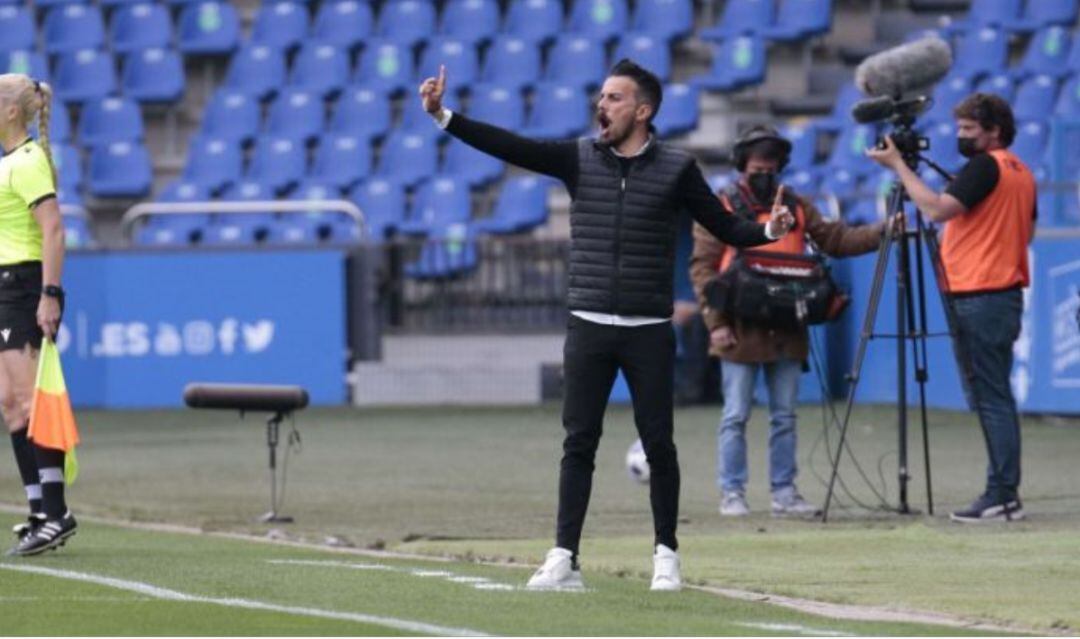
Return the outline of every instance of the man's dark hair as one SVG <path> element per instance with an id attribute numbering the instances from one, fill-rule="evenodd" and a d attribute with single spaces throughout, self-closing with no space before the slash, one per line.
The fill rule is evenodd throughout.
<path id="1" fill-rule="evenodd" d="M 653 108 L 649 121 L 651 123 L 658 112 L 662 101 L 662 88 L 660 80 L 655 74 L 627 58 L 623 58 L 614 65 L 609 73 L 609 77 L 614 76 L 628 77 L 636 83 L 638 98 Z"/>
<path id="2" fill-rule="evenodd" d="M 988 130 L 999 126 L 999 139 L 1004 147 L 1009 147 L 1015 138 L 1016 128 L 1014 116 L 1010 106 L 1004 99 L 996 95 L 983 93 L 974 93 L 965 98 L 954 109 L 953 114 L 956 119 L 967 119 L 977 121 L 983 129 Z"/>

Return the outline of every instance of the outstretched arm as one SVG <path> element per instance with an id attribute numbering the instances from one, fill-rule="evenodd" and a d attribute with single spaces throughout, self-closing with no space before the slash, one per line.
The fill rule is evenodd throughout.
<path id="1" fill-rule="evenodd" d="M 496 158 L 523 168 L 561 179 L 573 193 L 577 179 L 577 141 L 546 142 L 523 137 L 501 128 L 469 119 L 457 113 L 451 113 L 442 106 L 442 97 L 445 91 L 446 79 L 445 66 L 440 66 L 439 77 L 427 78 L 420 86 L 419 91 L 424 109 L 451 134 L 473 147 Z"/>
<path id="2" fill-rule="evenodd" d="M 710 189 L 697 165 L 691 163 L 683 173 L 680 184 L 684 197 L 684 205 L 698 223 L 724 243 L 740 247 L 748 247 L 766 244 L 782 237 L 792 225 L 793 218 L 790 212 L 780 203 L 782 196 L 782 186 L 778 193 L 777 201 L 773 208 L 772 217 L 767 225 L 759 224 L 741 218 L 726 209 L 719 198 Z"/>

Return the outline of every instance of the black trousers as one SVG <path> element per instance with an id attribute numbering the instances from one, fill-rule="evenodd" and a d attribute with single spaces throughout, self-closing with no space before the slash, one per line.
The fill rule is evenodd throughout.
<path id="1" fill-rule="evenodd" d="M 564 389 L 563 422 L 565 433 L 560 475 L 557 529 L 557 545 L 577 553 L 591 492 L 595 455 L 602 432 L 603 416 L 618 369 L 623 371 L 631 393 L 635 423 L 650 466 L 650 494 L 656 541 L 677 550 L 676 533 L 680 480 L 676 449 L 673 439 L 673 376 L 675 340 L 670 322 L 634 327 L 600 325 L 570 315 L 564 349 Z"/>

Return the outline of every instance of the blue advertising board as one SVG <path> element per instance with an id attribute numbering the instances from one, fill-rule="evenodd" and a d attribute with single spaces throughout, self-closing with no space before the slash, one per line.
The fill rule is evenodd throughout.
<path id="1" fill-rule="evenodd" d="M 139 408 L 182 406 L 182 388 L 189 382 L 296 384 L 308 389 L 313 404 L 334 404 L 346 401 L 345 372 L 347 351 L 344 253 L 335 251 L 239 252 L 209 253 L 76 253 L 68 256 L 63 281 L 69 296 L 58 341 L 71 398 L 77 407 Z"/>

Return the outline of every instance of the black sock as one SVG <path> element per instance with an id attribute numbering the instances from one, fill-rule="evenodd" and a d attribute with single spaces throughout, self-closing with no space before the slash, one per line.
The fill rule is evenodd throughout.
<path id="1" fill-rule="evenodd" d="M 42 489 L 40 483 L 38 468 L 33 449 L 27 438 L 27 428 L 24 427 L 10 434 L 14 453 L 19 471 L 26 493 L 31 513 L 42 513 Z"/>
<path id="2" fill-rule="evenodd" d="M 67 511 L 67 507 L 64 497 L 64 478 L 63 471 L 65 452 L 58 450 L 34 445 L 34 449 L 41 482 L 44 512 L 49 519 L 60 519 Z"/>

